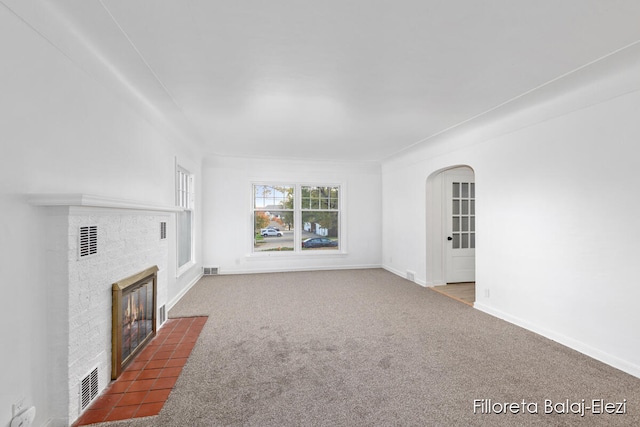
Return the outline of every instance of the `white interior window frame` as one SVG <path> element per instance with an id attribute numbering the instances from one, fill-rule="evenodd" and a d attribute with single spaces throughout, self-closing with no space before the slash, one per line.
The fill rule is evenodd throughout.
<path id="1" fill-rule="evenodd" d="M 249 184 L 250 192 L 249 237 L 248 259 L 258 259 L 268 257 L 275 257 L 279 258 L 288 257 L 296 258 L 309 257 L 323 257 L 342 256 L 347 255 L 346 226 L 346 207 L 344 203 L 347 185 L 343 182 L 335 182 L 331 181 L 325 182 L 304 182 L 291 180 L 289 181 L 251 181 Z M 292 186 L 294 189 L 294 207 L 293 211 L 294 221 L 294 251 L 256 251 L 254 245 L 254 218 L 255 212 L 259 210 L 255 206 L 255 186 Z M 302 212 L 303 214 L 301 192 L 302 186 L 333 187 L 339 188 L 338 203 L 338 239 L 339 245 L 337 250 L 328 251 L 318 250 L 309 250 L 303 251 L 301 245 L 296 245 L 295 242 L 302 242 Z"/>
<path id="2" fill-rule="evenodd" d="M 182 212 L 190 212 L 190 259 L 180 266 L 180 241 L 181 237 L 179 215 L 176 215 L 176 276 L 179 277 L 195 265 L 195 255 L 194 228 L 196 212 L 195 211 L 195 177 L 190 171 L 176 163 L 175 170 L 175 186 L 176 206 L 182 209 Z"/>

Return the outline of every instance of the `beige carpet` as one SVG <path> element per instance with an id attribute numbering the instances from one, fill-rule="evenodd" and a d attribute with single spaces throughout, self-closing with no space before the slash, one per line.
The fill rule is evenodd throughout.
<path id="1" fill-rule="evenodd" d="M 640 380 L 551 341 L 381 270 L 351 270 L 205 277 L 169 312 L 172 317 L 206 315 L 210 317 L 169 399 L 158 417 L 103 424 L 111 426 L 522 426 L 640 426 Z M 592 399 L 625 403 L 626 414 L 545 414 L 545 398 L 557 404 L 565 401 L 591 404 Z M 509 402 L 533 412 L 535 403 L 539 414 L 520 413 L 482 414 L 481 401 L 474 412 L 475 399 L 491 399 L 493 404 Z"/>

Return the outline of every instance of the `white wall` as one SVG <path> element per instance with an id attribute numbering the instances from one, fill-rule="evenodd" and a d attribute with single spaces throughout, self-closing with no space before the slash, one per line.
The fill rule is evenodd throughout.
<path id="1" fill-rule="evenodd" d="M 174 166 L 175 158 L 199 177 L 201 159 L 198 146 L 187 141 L 179 141 L 153 127 L 145 112 L 129 99 L 117 98 L 111 88 L 104 87 L 74 64 L 43 38 L 4 8 L 0 7 L 0 49 L 3 53 L 0 71 L 0 236 L 0 266 L 4 304 L 0 313 L 1 341 L 6 344 L 3 348 L 2 380 L 0 384 L 0 427 L 10 426 L 12 404 L 24 398 L 26 406 L 36 405 L 37 414 L 35 426 L 43 426 L 54 413 L 47 372 L 49 353 L 45 326 L 50 305 L 46 293 L 49 272 L 44 264 L 44 217 L 40 209 L 27 203 L 27 193 L 87 193 L 170 206 L 174 205 Z M 168 300 L 172 299 L 197 277 L 200 263 L 194 269 L 178 279 L 169 271 Z M 196 233 L 196 257 L 201 255 L 200 233 Z"/>
<path id="2" fill-rule="evenodd" d="M 205 192 L 203 196 L 203 238 L 205 242 L 203 261 L 204 267 L 220 267 L 220 274 L 322 269 L 380 267 L 381 215 L 380 166 L 367 164 L 314 162 L 306 161 L 285 161 L 220 157 L 208 157 L 204 162 L 203 176 Z M 252 195 L 252 182 L 269 183 L 288 183 L 341 184 L 343 193 L 343 213 L 341 246 L 346 249 L 346 254 L 329 254 L 325 251 L 318 251 L 312 255 L 268 252 L 252 254 L 253 223 L 251 207 Z"/>
<path id="3" fill-rule="evenodd" d="M 535 331 L 640 377 L 640 336 L 637 332 L 640 316 L 636 302 L 640 295 L 640 287 L 636 286 L 639 230 L 635 225 L 640 217 L 640 200 L 636 196 L 640 181 L 636 166 L 640 133 L 640 87 L 638 56 L 623 69 L 596 76 L 591 84 L 555 95 L 532 107 L 512 111 L 506 118 L 466 126 L 448 136 L 441 136 L 383 164 L 383 261 L 385 268 L 402 275 L 407 269 L 416 271 L 416 282 L 432 285 L 438 278 L 428 271 L 426 235 L 434 213 L 427 210 L 428 180 L 444 168 L 469 164 L 475 171 L 477 203 L 476 298 L 475 307 Z"/>

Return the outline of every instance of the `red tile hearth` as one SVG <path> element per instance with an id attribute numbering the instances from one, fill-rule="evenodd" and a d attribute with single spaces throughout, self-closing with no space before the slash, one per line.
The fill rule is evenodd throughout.
<path id="1" fill-rule="evenodd" d="M 75 427 L 104 422 L 157 415 L 162 408 L 178 378 L 208 317 L 185 318 L 169 319 L 141 353 L 130 363 L 117 380 L 113 381 L 107 388 L 74 424 Z"/>

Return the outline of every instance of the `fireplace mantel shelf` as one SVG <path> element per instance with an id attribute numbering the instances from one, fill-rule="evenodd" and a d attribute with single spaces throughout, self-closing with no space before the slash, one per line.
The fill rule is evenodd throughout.
<path id="1" fill-rule="evenodd" d="M 125 209 L 154 211 L 171 212 L 178 212 L 184 209 L 173 206 L 164 206 L 122 199 L 93 195 L 71 193 L 61 194 L 50 194 L 33 194 L 29 195 L 29 200 L 31 204 L 38 206 L 73 206 L 102 208 Z"/>

